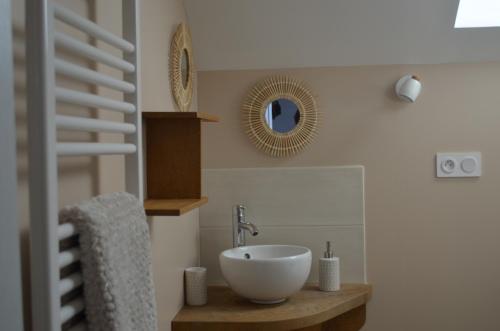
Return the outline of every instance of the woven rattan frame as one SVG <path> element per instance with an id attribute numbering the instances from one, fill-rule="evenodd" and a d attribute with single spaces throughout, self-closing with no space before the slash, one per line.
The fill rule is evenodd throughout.
<path id="1" fill-rule="evenodd" d="M 194 81 L 194 64 L 192 52 L 191 38 L 189 30 L 186 24 L 182 23 L 178 25 L 178 26 L 172 38 L 170 48 L 169 74 L 171 91 L 179 111 L 186 112 L 190 110 L 192 100 Z M 181 65 L 184 52 L 186 52 L 188 56 L 188 73 L 186 86 L 183 85 Z"/>
<path id="2" fill-rule="evenodd" d="M 303 83 L 295 79 L 284 76 L 273 76 L 260 82 L 253 87 L 243 102 L 242 108 L 243 124 L 245 131 L 256 146 L 263 151 L 276 157 L 284 157 L 291 156 L 304 149 L 304 147 L 312 141 L 317 132 L 317 128 L 319 120 L 319 113 L 317 109 L 315 100 L 309 88 Z M 284 133 L 274 131 L 266 124 L 265 113 L 268 104 L 272 101 L 281 98 L 288 99 L 296 104 L 300 112 L 300 120 L 296 127 L 291 131 Z"/>

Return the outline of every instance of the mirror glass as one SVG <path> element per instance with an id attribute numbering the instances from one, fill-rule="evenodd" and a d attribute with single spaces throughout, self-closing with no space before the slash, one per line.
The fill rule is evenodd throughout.
<path id="1" fill-rule="evenodd" d="M 300 112 L 298 107 L 293 101 L 286 99 L 283 98 L 274 100 L 267 105 L 265 114 L 265 118 L 267 126 L 271 129 L 276 132 L 282 133 L 286 133 L 292 131 L 296 127 L 300 120 Z"/>
<path id="2" fill-rule="evenodd" d="M 181 74 L 182 84 L 184 88 L 187 88 L 188 82 L 189 76 L 188 78 L 189 72 L 189 57 L 188 53 L 186 49 L 183 49 L 181 60 Z"/>

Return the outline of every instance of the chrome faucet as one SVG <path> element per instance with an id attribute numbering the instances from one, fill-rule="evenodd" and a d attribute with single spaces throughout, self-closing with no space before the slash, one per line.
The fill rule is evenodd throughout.
<path id="1" fill-rule="evenodd" d="M 232 221 L 233 229 L 233 247 L 238 247 L 245 246 L 246 244 L 245 231 L 249 231 L 252 236 L 256 236 L 259 232 L 257 227 L 253 224 L 245 220 L 245 210 L 246 208 L 242 205 L 237 205 L 233 207 L 233 217 Z"/>

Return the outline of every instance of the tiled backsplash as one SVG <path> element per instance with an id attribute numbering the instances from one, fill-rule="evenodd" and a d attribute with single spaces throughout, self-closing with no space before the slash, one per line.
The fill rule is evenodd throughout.
<path id="1" fill-rule="evenodd" d="M 218 256 L 221 251 L 232 246 L 232 237 L 231 222 L 233 205 L 242 204 L 247 207 L 246 213 L 247 219 L 259 227 L 260 233 L 255 237 L 247 236 L 247 245 L 256 244 L 292 244 L 305 246 L 311 249 L 314 258 L 309 282 L 317 282 L 318 278 L 317 262 L 325 249 L 325 243 L 328 239 L 333 242 L 334 254 L 340 257 L 342 282 L 365 282 L 364 201 L 364 170 L 362 166 L 344 166 L 340 167 L 267 168 L 207 169 L 203 171 L 203 191 L 209 198 L 209 203 L 200 209 L 201 265 L 207 267 L 209 283 L 219 284 L 224 282 L 219 267 Z"/>

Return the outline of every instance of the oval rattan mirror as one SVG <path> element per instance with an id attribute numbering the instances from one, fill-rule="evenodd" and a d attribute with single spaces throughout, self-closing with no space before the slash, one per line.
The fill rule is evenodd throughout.
<path id="1" fill-rule="evenodd" d="M 303 149 L 315 136 L 319 119 L 319 114 L 317 110 L 315 100 L 309 88 L 304 83 L 289 77 L 275 76 L 266 79 L 255 85 L 245 99 L 242 107 L 243 125 L 252 142 L 261 150 L 276 157 L 284 157 L 294 155 Z"/>
<path id="2" fill-rule="evenodd" d="M 193 91 L 193 84 L 194 70 L 190 32 L 186 24 L 182 23 L 178 25 L 178 26 L 172 38 L 170 49 L 170 61 L 169 66 L 171 90 L 176 104 L 181 112 L 189 111 L 192 99 Z"/>

